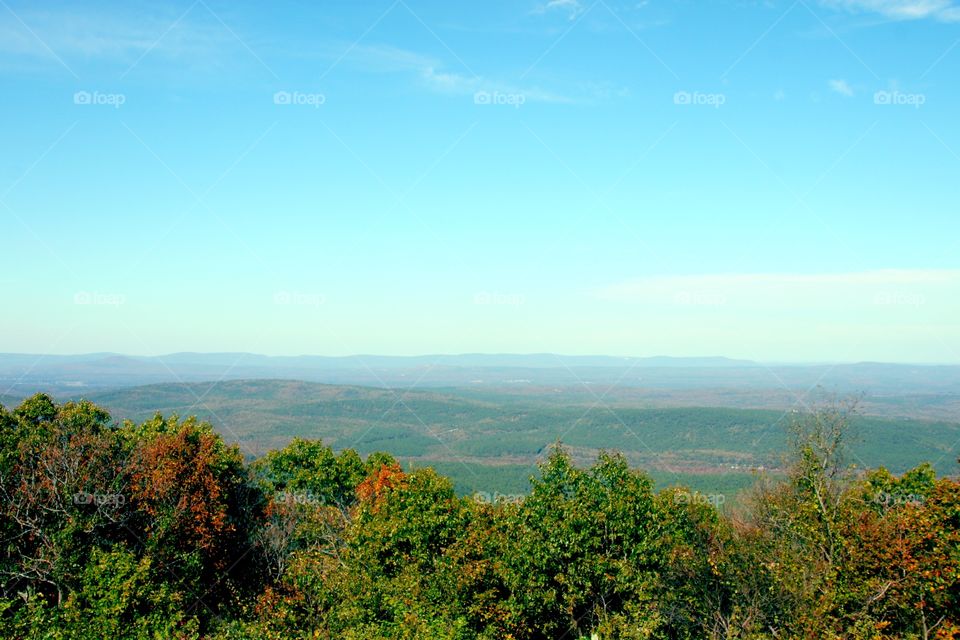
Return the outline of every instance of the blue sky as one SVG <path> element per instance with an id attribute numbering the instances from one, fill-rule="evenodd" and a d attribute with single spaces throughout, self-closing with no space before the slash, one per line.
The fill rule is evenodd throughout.
<path id="1" fill-rule="evenodd" d="M 766 360 L 960 362 L 959 180 L 960 176 L 960 6 L 948 0 L 657 1 L 569 0 L 222 3 L 26 3 L 1 0 L 0 5 L 0 224 L 5 242 L 0 257 L 0 351 L 43 353 L 221 351 L 297 354 L 511 352 L 718 355 Z"/>

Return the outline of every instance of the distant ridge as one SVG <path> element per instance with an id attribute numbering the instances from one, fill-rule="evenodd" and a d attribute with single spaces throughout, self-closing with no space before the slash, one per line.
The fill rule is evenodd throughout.
<path id="1" fill-rule="evenodd" d="M 542 368 L 565 367 L 732 367 L 759 366 L 754 361 L 733 359 L 720 356 L 702 357 L 676 357 L 672 356 L 630 357 L 595 355 L 568 355 L 547 353 L 519 354 L 500 353 L 430 354 L 411 356 L 395 356 L 368 354 L 341 356 L 302 355 L 298 356 L 271 356 L 242 352 L 201 353 L 197 352 L 179 352 L 157 356 L 142 356 L 111 353 L 97 353 L 76 355 L 0 354 L 0 373 L 19 366 L 39 368 L 51 365 L 64 366 L 76 365 L 98 367 L 110 366 L 134 368 L 145 365 L 158 365 L 188 364 L 201 367 L 244 366 L 303 368 L 407 367 L 428 366 L 459 367 L 523 367 Z"/>
<path id="2" fill-rule="evenodd" d="M 785 436 L 784 412 L 797 402 L 794 394 L 702 394 L 695 390 L 671 395 L 657 389 L 605 388 L 600 392 L 612 410 L 596 409 L 597 397 L 582 386 L 569 386 L 559 394 L 552 388 L 518 386 L 502 388 L 410 388 L 397 389 L 288 380 L 245 380 L 168 383 L 100 390 L 65 390 L 58 396 L 60 400 L 86 398 L 108 409 L 115 419 L 145 420 L 157 413 L 198 416 L 212 422 L 231 441 L 243 443 L 248 455 L 283 446 L 294 436 L 319 438 L 336 447 L 355 447 L 366 452 L 384 449 L 431 464 L 437 461 L 454 464 L 465 459 L 479 464 L 531 464 L 558 436 L 590 457 L 603 448 L 624 450 L 637 461 L 657 469 L 661 465 L 684 465 L 688 471 L 703 470 L 730 472 L 729 464 L 775 465 Z M 960 421 L 948 406 L 900 407 L 875 398 L 864 407 L 866 442 L 854 444 L 861 458 L 903 470 L 921 460 L 937 461 L 942 472 L 954 471 L 954 457 L 941 454 L 960 439 Z M 942 423 L 919 419 L 922 413 L 939 416 Z"/>
<path id="3" fill-rule="evenodd" d="M 148 384 L 253 379 L 299 380 L 331 384 L 397 388 L 452 387 L 498 388 L 524 386 L 558 387 L 587 386 L 604 389 L 616 386 L 670 390 L 709 389 L 738 391 L 795 390 L 795 398 L 818 386 L 839 393 L 920 394 L 960 394 L 960 366 L 870 363 L 830 364 L 763 363 L 720 356 L 688 357 L 665 356 L 633 357 L 590 355 L 480 353 L 395 356 L 364 354 L 349 356 L 275 356 L 238 352 L 202 353 L 183 352 L 157 356 L 143 356 L 106 353 L 72 355 L 0 354 L 0 395 L 17 396 L 38 391 L 121 388 Z"/>
<path id="4" fill-rule="evenodd" d="M 358 362 L 379 366 L 415 366 L 421 364 L 449 366 L 512 366 L 535 367 L 578 366 L 712 366 L 757 366 L 754 361 L 733 359 L 720 356 L 702 357 L 676 357 L 672 356 L 628 357 L 597 355 L 570 355 L 547 353 L 519 354 L 503 353 L 428 354 L 412 356 L 395 356 L 371 354 L 359 354 L 344 356 L 303 355 L 297 356 L 271 356 L 241 352 L 206 353 L 190 352 L 180 352 L 159 356 L 130 356 L 135 359 L 143 361 L 157 360 L 170 363 L 217 364 L 252 363 L 292 366 L 356 366 Z"/>

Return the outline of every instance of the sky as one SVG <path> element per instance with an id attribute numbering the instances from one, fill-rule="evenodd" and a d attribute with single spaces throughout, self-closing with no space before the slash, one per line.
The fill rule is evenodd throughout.
<path id="1" fill-rule="evenodd" d="M 767 361 L 960 363 L 960 83 L 960 3 L 949 0 L 629 0 L 392 0 L 304 2 L 0 2 L 0 352 L 160 354 L 183 351 L 342 355 L 492 352 L 736 357 Z"/>

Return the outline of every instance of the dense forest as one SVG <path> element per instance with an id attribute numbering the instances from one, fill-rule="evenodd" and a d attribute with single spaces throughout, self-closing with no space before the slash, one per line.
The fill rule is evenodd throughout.
<path id="1" fill-rule="evenodd" d="M 615 453 L 602 454 L 590 468 L 578 467 L 559 443 L 544 460 L 526 495 L 494 500 L 458 496 L 449 480 L 429 468 L 404 471 L 390 454 L 332 450 L 322 442 L 300 439 L 249 464 L 205 422 L 174 416 L 117 424 L 105 410 L 85 401 L 60 404 L 39 393 L 10 411 L 0 407 L 0 636 L 7 638 L 216 638 L 576 639 L 583 638 L 960 638 L 960 483 L 923 464 L 897 477 L 882 469 L 857 469 L 845 461 L 848 409 L 836 404 L 797 417 L 790 429 L 790 461 L 783 477 L 764 478 L 732 509 L 717 509 L 724 500 L 675 487 L 656 490 L 650 477 Z"/>

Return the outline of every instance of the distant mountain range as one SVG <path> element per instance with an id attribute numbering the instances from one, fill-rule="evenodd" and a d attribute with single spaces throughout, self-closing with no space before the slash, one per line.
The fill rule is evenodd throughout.
<path id="1" fill-rule="evenodd" d="M 154 384 L 263 379 L 289 380 L 398 389 L 456 389 L 512 395 L 577 395 L 612 398 L 627 393 L 631 398 L 642 397 L 661 406 L 790 407 L 816 387 L 842 395 L 863 395 L 871 414 L 960 421 L 960 366 L 933 366 L 877 363 L 839 364 L 769 364 L 718 357 L 679 358 L 666 356 L 642 358 L 540 354 L 478 354 L 403 356 L 362 355 L 342 357 L 308 356 L 268 356 L 244 353 L 179 353 L 151 357 L 104 353 L 76 355 L 0 354 L 0 402 L 8 406 L 39 390 L 61 397 L 89 396 L 102 391 Z"/>
<path id="2" fill-rule="evenodd" d="M 13 367 L 59 367 L 80 366 L 141 368 L 155 366 L 185 365 L 195 367 L 233 367 L 237 366 L 279 369 L 348 369 L 366 366 L 380 368 L 410 368 L 440 364 L 456 367 L 514 367 L 551 368 L 562 366 L 620 367 L 625 366 L 664 367 L 712 367 L 757 366 L 756 362 L 722 357 L 678 357 L 660 356 L 639 358 L 595 355 L 523 354 L 471 354 L 400 356 L 361 354 L 349 356 L 271 356 L 240 352 L 212 353 L 181 352 L 158 356 L 135 356 L 113 353 L 96 353 L 76 355 L 51 355 L 0 353 L 0 371 Z"/>
<path id="3" fill-rule="evenodd" d="M 429 387 L 470 384 L 479 379 L 491 380 L 529 378 L 553 380 L 550 370 L 594 368 L 610 371 L 637 368 L 719 368 L 756 366 L 753 362 L 716 357 L 702 358 L 624 358 L 604 356 L 564 356 L 549 354 L 481 354 L 402 356 L 361 355 L 341 357 L 311 356 L 268 356 L 246 353 L 195 353 L 186 352 L 159 356 L 133 356 L 111 353 L 70 355 L 0 354 L 0 386 L 31 387 L 42 385 L 58 388 L 77 387 L 103 388 L 169 382 L 257 378 L 298 379 L 321 382 L 392 386 L 413 376 Z M 500 370 L 502 374 L 490 375 L 495 370 Z M 529 370 L 535 373 L 520 373 Z"/>
<path id="4" fill-rule="evenodd" d="M 627 357 L 542 354 L 475 354 L 403 356 L 361 355 L 341 357 L 313 356 L 268 356 L 245 353 L 177 353 L 161 356 L 133 356 L 111 353 L 74 355 L 0 354 L 0 395 L 20 396 L 41 389 L 53 391 L 116 388 L 161 383 L 253 379 L 279 379 L 386 387 L 461 387 L 482 388 L 615 386 L 660 389 L 794 390 L 801 392 L 818 385 L 842 393 L 960 395 L 960 366 L 930 366 L 876 363 L 842 364 L 769 364 L 719 357 Z"/>

